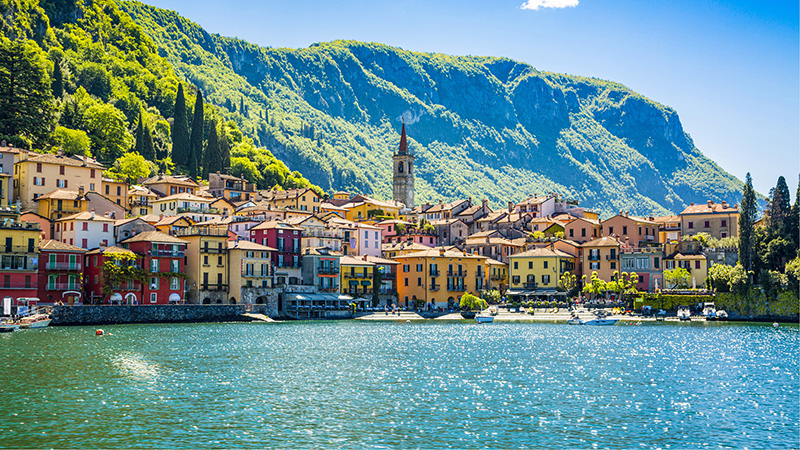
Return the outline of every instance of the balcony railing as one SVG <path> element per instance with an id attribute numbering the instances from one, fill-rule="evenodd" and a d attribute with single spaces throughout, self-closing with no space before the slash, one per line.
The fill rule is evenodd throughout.
<path id="1" fill-rule="evenodd" d="M 179 207 L 177 210 L 178 213 L 189 213 L 210 214 L 220 214 L 219 209 L 215 208 L 191 207 Z"/>
<path id="2" fill-rule="evenodd" d="M 134 207 L 148 207 L 152 205 L 148 201 L 138 200 L 134 200 L 129 203 L 129 206 Z"/>
<path id="3" fill-rule="evenodd" d="M 159 250 L 151 250 L 148 254 L 149 256 L 170 257 L 185 257 L 185 251 Z M 205 253 L 210 253 L 209 251 Z"/>
<path id="4" fill-rule="evenodd" d="M 438 269 L 431 269 L 430 274 L 430 276 L 434 276 L 433 277 L 441 275 L 440 274 L 440 270 Z"/>
<path id="5" fill-rule="evenodd" d="M 324 275 L 329 275 L 336 274 L 340 273 L 340 270 L 338 266 L 334 267 L 326 267 L 322 266 L 324 267 L 318 267 L 318 273 Z"/>
<path id="6" fill-rule="evenodd" d="M 465 285 L 461 284 L 448 284 L 447 286 L 447 290 L 450 291 L 464 291 L 466 290 Z"/>
<path id="7" fill-rule="evenodd" d="M 492 274 L 490 278 L 492 279 L 490 280 L 502 280 L 506 277 L 500 274 Z"/>
<path id="8" fill-rule="evenodd" d="M 8 284 L 0 284 L 0 289 L 37 289 L 36 285 L 31 284 L 19 283 L 10 283 Z"/>
<path id="9" fill-rule="evenodd" d="M 441 285 L 435 284 L 431 284 L 430 286 L 430 290 L 433 291 L 439 291 L 441 287 Z"/>
<path id="10" fill-rule="evenodd" d="M 37 267 L 35 266 L 28 267 L 22 266 L 23 267 L 18 266 L 12 264 L 12 265 L 8 266 L 2 265 L 4 266 L 0 266 L 0 270 L 5 271 L 37 271 Z"/>
<path id="11" fill-rule="evenodd" d="M 47 290 L 77 290 L 81 288 L 79 284 L 75 283 L 47 283 Z"/>
<path id="12" fill-rule="evenodd" d="M 38 253 L 38 248 L 25 246 L 15 246 L 13 245 L 9 246 L 0 246 L 0 253 Z"/>
<path id="13" fill-rule="evenodd" d="M 588 259 L 588 261 L 600 261 L 600 255 L 597 255 L 589 254 Z"/>
<path id="14" fill-rule="evenodd" d="M 79 262 L 69 263 L 71 262 L 54 262 L 52 263 L 48 261 L 46 264 L 46 270 L 82 270 L 82 264 Z"/>
<path id="15" fill-rule="evenodd" d="M 244 268 L 242 271 L 242 276 L 245 277 L 253 277 L 266 278 L 270 276 L 268 270 L 265 274 L 259 271 L 251 270 L 253 271 L 248 271 Z"/>
<path id="16" fill-rule="evenodd" d="M 203 246 L 205 247 L 201 247 L 201 253 L 220 254 L 224 253 L 226 249 L 223 247 L 207 247 Z"/>
<path id="17" fill-rule="evenodd" d="M 448 277 L 466 277 L 467 275 L 467 271 L 448 271 L 447 274 Z"/>
<path id="18" fill-rule="evenodd" d="M 535 289 L 536 287 L 536 283 L 534 282 L 526 282 L 522 284 L 525 289 Z"/>
<path id="19" fill-rule="evenodd" d="M 200 289 L 206 291 L 222 291 L 227 290 L 228 286 L 227 284 L 201 284 Z"/>
<path id="20" fill-rule="evenodd" d="M 338 291 L 338 286 L 328 286 L 322 287 L 324 286 L 318 286 L 319 291 L 328 292 Z"/>

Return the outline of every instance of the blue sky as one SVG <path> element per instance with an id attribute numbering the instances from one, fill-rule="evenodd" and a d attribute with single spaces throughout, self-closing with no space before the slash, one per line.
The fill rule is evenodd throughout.
<path id="1" fill-rule="evenodd" d="M 507 57 L 531 64 L 539 70 L 595 77 L 619 82 L 652 99 L 674 108 L 699 149 L 741 180 L 749 170 L 757 190 L 765 195 L 783 174 L 794 193 L 800 164 L 800 37 L 798 1 L 753 1 L 673 0 L 667 1 L 603 0 L 408 0 L 401 2 L 374 0 L 317 1 L 313 0 L 145 0 L 151 4 L 176 11 L 213 33 L 238 37 L 263 46 L 296 48 L 338 39 L 378 42 L 415 51 Z"/>

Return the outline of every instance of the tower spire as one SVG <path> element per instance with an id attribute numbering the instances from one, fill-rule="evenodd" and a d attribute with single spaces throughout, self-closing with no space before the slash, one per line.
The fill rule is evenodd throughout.
<path id="1" fill-rule="evenodd" d="M 400 141 L 398 153 L 400 155 L 406 155 L 408 154 L 407 143 L 404 120 L 403 122 Z"/>

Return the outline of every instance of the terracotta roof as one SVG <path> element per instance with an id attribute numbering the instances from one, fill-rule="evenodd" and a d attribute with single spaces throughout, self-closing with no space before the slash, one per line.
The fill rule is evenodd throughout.
<path id="1" fill-rule="evenodd" d="M 123 243 L 138 242 L 155 242 L 162 243 L 183 244 L 187 244 L 187 241 L 180 239 L 159 231 L 150 231 L 146 232 L 142 232 L 122 241 Z"/>
<path id="2" fill-rule="evenodd" d="M 678 223 L 681 221 L 680 216 L 660 216 L 654 218 L 654 222 L 658 223 L 659 224 L 674 223 Z"/>
<path id="3" fill-rule="evenodd" d="M 276 252 L 277 249 L 263 245 L 257 243 L 244 240 L 240 240 L 236 241 L 228 241 L 228 249 L 235 249 L 247 251 L 265 251 Z"/>
<path id="4" fill-rule="evenodd" d="M 601 222 L 603 223 L 608 222 L 608 221 L 617 217 L 621 217 L 632 221 L 638 223 L 651 224 L 655 225 L 657 223 L 647 218 L 640 217 L 621 214 L 616 214 L 618 215 L 613 216 L 610 218 L 603 221 Z"/>
<path id="5" fill-rule="evenodd" d="M 297 188 L 299 189 L 294 189 L 274 191 L 270 190 L 260 191 L 259 193 L 264 200 L 271 201 L 281 200 L 296 199 L 304 194 L 309 191 L 313 194 L 316 195 L 314 191 L 309 188 Z"/>
<path id="6" fill-rule="evenodd" d="M 49 239 L 40 241 L 39 246 L 41 250 L 58 251 L 87 252 L 86 249 L 67 244 L 56 240 Z"/>
<path id="7" fill-rule="evenodd" d="M 162 226 L 171 225 L 178 221 L 182 219 L 188 221 L 191 226 L 193 222 L 190 217 L 182 216 L 165 216 L 153 225 L 158 226 Z"/>
<path id="8" fill-rule="evenodd" d="M 620 241 L 613 237 L 606 236 L 601 238 L 600 238 L 584 243 L 579 246 L 583 247 L 616 247 L 620 245 Z"/>
<path id="9" fill-rule="evenodd" d="M 595 226 L 600 226 L 601 224 L 602 223 L 598 220 L 591 219 L 583 217 L 584 218 L 576 218 L 568 223 L 571 223 L 569 224 L 579 221 L 583 221 Z"/>
<path id="10" fill-rule="evenodd" d="M 147 188 L 139 186 L 130 186 L 128 190 L 128 196 L 134 195 L 138 196 L 147 197 L 152 197 L 154 198 L 159 197 Z"/>
<path id="11" fill-rule="evenodd" d="M 432 248 L 419 243 L 413 242 L 403 241 L 405 242 L 389 243 L 382 244 L 382 251 L 389 251 L 412 250 L 426 250 Z"/>
<path id="12" fill-rule="evenodd" d="M 86 253 L 87 255 L 98 254 L 118 253 L 122 253 L 132 255 L 137 255 L 135 253 L 127 249 L 122 248 L 115 246 L 111 246 L 104 249 L 98 248 L 91 250 Z"/>
<path id="13" fill-rule="evenodd" d="M 680 215 L 695 214 L 729 214 L 739 214 L 738 204 L 736 208 L 732 207 L 725 202 L 719 203 L 714 203 L 710 201 L 704 204 L 690 205 L 680 213 Z"/>
<path id="14" fill-rule="evenodd" d="M 574 258 L 574 256 L 562 251 L 557 249 L 543 248 L 537 248 L 509 256 L 509 258 L 522 257 L 559 257 Z"/>
<path id="15" fill-rule="evenodd" d="M 501 265 L 506 266 L 507 264 L 497 260 L 491 258 L 487 258 L 486 262 L 491 265 Z"/>
<path id="16" fill-rule="evenodd" d="M 342 254 L 331 249 L 327 247 L 315 247 L 311 248 L 307 248 L 303 250 L 303 255 L 329 256 L 332 257 L 341 257 Z"/>
<path id="17" fill-rule="evenodd" d="M 490 237 L 496 234 L 502 236 L 500 232 L 497 230 L 487 230 L 489 231 L 485 231 L 477 232 L 467 237 L 467 239 L 473 238 L 477 238 L 481 237 L 484 238 L 488 236 Z"/>
<path id="18" fill-rule="evenodd" d="M 31 153 L 27 152 L 27 160 L 23 159 L 19 162 L 29 162 L 79 167 L 86 167 L 92 169 L 97 169 L 104 170 L 106 167 L 99 163 L 94 159 L 78 155 L 69 156 L 60 156 L 53 154 L 41 154 Z"/>
<path id="19" fill-rule="evenodd" d="M 138 217 L 146 222 L 153 224 L 158 223 L 162 218 L 163 217 L 158 214 L 145 214 L 147 215 L 142 215 Z"/>
<path id="20" fill-rule="evenodd" d="M 320 206 L 320 209 L 334 211 L 347 211 L 347 209 L 345 208 L 340 207 L 327 202 L 323 202 Z"/>
<path id="21" fill-rule="evenodd" d="M 553 197 L 537 197 L 531 196 L 526 199 L 516 204 L 516 206 L 527 205 L 537 205 L 543 203 Z"/>
<path id="22" fill-rule="evenodd" d="M 340 260 L 340 265 L 342 266 L 346 265 L 351 266 L 374 266 L 375 264 L 360 258 L 356 258 L 351 256 L 343 256 Z"/>
<path id="23" fill-rule="evenodd" d="M 283 221 L 276 221 L 266 221 L 259 224 L 249 229 L 252 230 L 260 230 L 275 229 L 279 228 L 282 229 L 291 230 L 302 231 L 302 228 L 294 226 Z"/>
<path id="24" fill-rule="evenodd" d="M 374 256 L 366 256 L 366 260 L 375 264 L 382 265 L 395 265 L 400 264 L 395 261 L 390 259 L 388 259 L 382 258 Z"/>
<path id="25" fill-rule="evenodd" d="M 40 196 L 36 198 L 37 202 L 39 199 L 72 200 L 80 200 L 82 196 L 80 195 L 78 191 L 65 190 L 61 189 L 57 189 L 47 193 Z"/>
<path id="26" fill-rule="evenodd" d="M 677 253 L 667 257 L 664 259 L 677 260 L 703 260 L 707 259 L 705 255 L 699 254 L 685 254 Z"/>
<path id="27" fill-rule="evenodd" d="M 160 203 L 166 201 L 178 200 L 191 201 L 205 203 L 210 203 L 213 198 L 203 197 L 184 192 L 163 197 L 157 200 L 154 200 L 153 203 Z"/>
<path id="28" fill-rule="evenodd" d="M 150 178 L 142 183 L 144 185 L 159 184 L 163 183 L 186 186 L 193 187 L 199 187 L 199 184 L 189 178 L 185 177 L 174 177 L 169 175 L 165 175 L 161 174 Z"/>
<path id="29" fill-rule="evenodd" d="M 94 214 L 94 218 L 92 218 L 92 212 L 85 211 L 80 213 L 75 214 L 58 219 L 56 221 L 81 220 L 85 221 L 108 222 L 115 222 L 115 219 L 109 218 L 104 216 L 100 214 Z"/>
<path id="30" fill-rule="evenodd" d="M 486 257 L 452 250 L 447 250 L 441 251 L 441 249 L 431 248 L 426 250 L 395 257 L 398 258 L 413 258 L 417 257 L 432 258 L 436 257 L 445 258 L 456 258 L 479 259 L 486 259 Z"/>
<path id="31" fill-rule="evenodd" d="M 453 209 L 464 202 L 468 202 L 468 200 L 458 200 L 448 203 L 442 203 L 432 206 L 428 209 L 424 211 L 426 214 L 435 212 L 444 211 L 448 211 Z"/>
<path id="32" fill-rule="evenodd" d="M 456 216 L 469 216 L 474 214 L 482 209 L 483 205 L 482 204 L 479 204 L 469 207 L 460 213 Z"/>
<path id="33" fill-rule="evenodd" d="M 450 225 L 456 222 L 460 222 L 465 225 L 466 225 L 461 218 L 451 218 L 451 219 L 431 220 L 429 223 L 434 226 L 441 226 Z"/>

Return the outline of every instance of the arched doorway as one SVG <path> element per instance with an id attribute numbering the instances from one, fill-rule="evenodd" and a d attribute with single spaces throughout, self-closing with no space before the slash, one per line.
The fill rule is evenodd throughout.
<path id="1" fill-rule="evenodd" d="M 233 305 L 237 304 L 237 301 L 235 297 L 230 297 L 229 302 L 229 303 Z"/>
<path id="2" fill-rule="evenodd" d="M 256 298 L 256 304 L 265 304 L 266 302 L 264 297 L 263 296 Z"/>
<path id="3" fill-rule="evenodd" d="M 206 304 L 207 305 L 211 303 L 210 299 L 207 297 L 202 300 L 202 304 Z"/>
<path id="4" fill-rule="evenodd" d="M 221 299 L 217 299 L 215 303 L 218 304 L 222 304 L 222 300 Z"/>
<path id="5" fill-rule="evenodd" d="M 136 304 L 136 295 L 132 293 L 129 293 L 125 295 L 125 304 L 130 305 L 132 305 Z"/>

